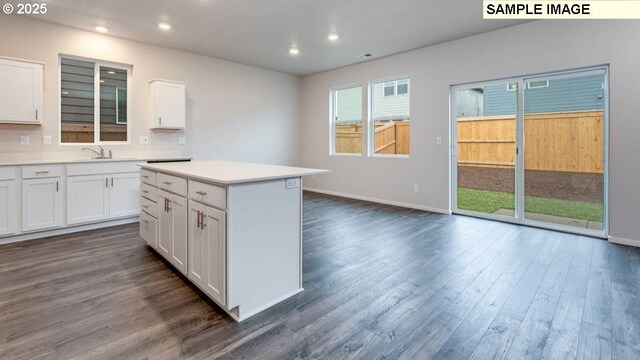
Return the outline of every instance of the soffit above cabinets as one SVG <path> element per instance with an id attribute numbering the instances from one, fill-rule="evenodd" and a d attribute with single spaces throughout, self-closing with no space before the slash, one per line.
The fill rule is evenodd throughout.
<path id="1" fill-rule="evenodd" d="M 375 0 L 260 0 L 136 0 L 84 0 L 43 0 L 47 5 L 47 13 L 43 15 L 31 15 L 32 18 L 96 32 L 96 26 L 107 27 L 109 35 L 121 37 L 297 75 L 307 75 L 405 51 L 514 25 L 523 21 L 482 20 L 482 2 L 477 0 L 434 1 L 416 0 L 391 1 Z M 157 26 L 161 23 L 171 25 L 170 30 L 162 30 Z M 330 41 L 327 36 L 333 33 L 339 36 L 338 41 Z M 288 53 L 292 47 L 300 51 L 294 55 Z M 9 0 L 16 6 L 20 1 Z M 368 52 L 372 57 L 363 57 Z"/>

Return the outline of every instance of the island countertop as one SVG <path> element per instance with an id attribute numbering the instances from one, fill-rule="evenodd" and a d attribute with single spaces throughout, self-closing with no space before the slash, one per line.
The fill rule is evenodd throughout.
<path id="1" fill-rule="evenodd" d="M 332 170 L 317 169 L 272 165 L 239 162 L 221 161 L 196 161 L 177 163 L 140 164 L 141 168 L 173 175 L 186 177 L 194 179 L 226 185 L 287 178 L 324 174 L 330 173 Z"/>

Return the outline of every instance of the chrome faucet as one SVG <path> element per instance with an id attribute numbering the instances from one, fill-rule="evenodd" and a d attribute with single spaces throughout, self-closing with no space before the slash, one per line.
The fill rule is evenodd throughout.
<path id="1" fill-rule="evenodd" d="M 109 152 L 109 156 L 105 156 L 105 151 L 103 147 L 99 145 L 97 145 L 100 150 L 100 151 L 95 150 L 87 147 L 83 147 L 82 150 L 87 150 L 92 152 L 99 156 L 94 158 L 96 159 L 108 159 L 112 157 L 112 154 L 110 149 Z"/>

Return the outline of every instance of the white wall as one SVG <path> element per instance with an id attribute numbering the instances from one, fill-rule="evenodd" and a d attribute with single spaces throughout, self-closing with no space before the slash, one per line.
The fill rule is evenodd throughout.
<path id="1" fill-rule="evenodd" d="M 80 145 L 59 145 L 58 122 L 59 75 L 58 62 L 59 54 L 69 54 L 129 64 L 133 65 L 131 145 L 109 145 L 116 156 L 124 154 L 133 155 L 161 154 L 190 155 L 198 159 L 221 159 L 283 164 L 296 164 L 300 150 L 300 78 L 276 72 L 165 48 L 56 25 L 17 16 L 3 16 L 0 27 L 0 56 L 27 59 L 45 63 L 44 121 L 42 126 L 8 125 L 0 123 L 0 156 L 45 157 L 70 153 L 80 156 Z M 177 138 L 183 131 L 151 131 L 148 82 L 152 77 L 188 82 L 186 146 L 177 145 Z M 30 135 L 30 146 L 20 146 L 20 135 Z M 52 146 L 42 146 L 42 135 L 52 135 Z M 150 145 L 139 145 L 139 138 L 143 135 L 150 136 Z"/>
<path id="2" fill-rule="evenodd" d="M 302 166 L 333 169 L 333 174 L 306 180 L 306 187 L 412 205 L 418 207 L 445 211 L 449 209 L 449 85 L 602 64 L 610 63 L 610 236 L 640 241 L 638 218 L 640 211 L 640 188 L 637 181 L 640 176 L 640 109 L 636 90 L 640 82 L 640 52 L 631 39 L 640 39 L 640 21 L 537 21 L 521 25 L 416 50 L 303 78 L 303 145 Z M 365 87 L 369 80 L 403 74 L 411 75 L 411 155 L 409 159 L 369 158 L 365 156 L 329 156 L 329 90 L 335 86 L 360 83 Z M 442 136 L 445 143 L 436 147 L 436 136 Z M 413 193 L 413 184 L 420 184 L 420 193 Z"/>

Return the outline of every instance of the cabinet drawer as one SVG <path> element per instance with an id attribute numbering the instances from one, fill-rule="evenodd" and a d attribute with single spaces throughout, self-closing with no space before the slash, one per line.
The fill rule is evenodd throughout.
<path id="1" fill-rule="evenodd" d="M 155 218 L 157 218 L 158 215 L 157 210 L 157 204 L 148 199 L 144 197 L 140 197 L 140 204 L 141 210 L 147 213 Z"/>
<path id="2" fill-rule="evenodd" d="M 226 188 L 210 184 L 208 184 L 189 180 L 189 198 L 202 203 L 216 207 L 220 209 L 226 209 Z"/>
<path id="3" fill-rule="evenodd" d="M 0 167 L 0 180 L 12 180 L 16 179 L 16 168 L 14 167 Z"/>
<path id="4" fill-rule="evenodd" d="M 187 197 L 187 181 L 186 179 L 173 176 L 161 173 L 157 173 L 157 186 L 160 188 L 176 194 Z"/>
<path id="5" fill-rule="evenodd" d="M 141 169 L 140 172 L 140 176 L 141 182 L 154 186 L 156 186 L 156 173 L 145 169 Z"/>
<path id="6" fill-rule="evenodd" d="M 26 166 L 22 167 L 22 178 L 25 179 L 36 178 L 40 178 L 59 177 L 63 175 L 63 165 L 35 165 L 33 166 Z"/>
<path id="7" fill-rule="evenodd" d="M 141 182 L 140 187 L 141 196 L 154 202 L 157 202 L 157 188 L 147 184 Z"/>
<path id="8" fill-rule="evenodd" d="M 157 248 L 157 220 L 145 212 L 140 212 L 140 235 L 152 248 Z"/>

